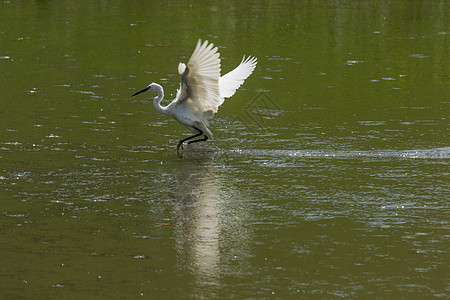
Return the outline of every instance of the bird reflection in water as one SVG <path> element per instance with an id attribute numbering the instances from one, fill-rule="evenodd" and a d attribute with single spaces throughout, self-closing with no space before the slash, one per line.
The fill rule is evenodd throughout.
<path id="1" fill-rule="evenodd" d="M 196 157 L 187 157 L 179 162 L 179 167 L 174 175 L 173 195 L 177 200 L 175 211 L 176 228 L 175 232 L 179 264 L 183 268 L 191 269 L 194 281 L 193 288 L 197 289 L 195 293 L 206 293 L 209 287 L 215 287 L 220 284 L 220 275 L 223 270 L 223 261 L 242 251 L 248 251 L 249 230 L 245 230 L 243 224 L 238 221 L 246 219 L 246 210 L 234 202 L 239 199 L 237 192 L 227 192 L 228 188 L 221 179 L 219 166 L 213 163 L 212 158 L 203 153 Z M 226 253 L 230 250 L 234 253 Z"/>

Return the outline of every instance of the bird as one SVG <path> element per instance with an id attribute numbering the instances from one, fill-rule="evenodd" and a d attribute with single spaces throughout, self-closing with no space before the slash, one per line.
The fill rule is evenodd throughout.
<path id="1" fill-rule="evenodd" d="M 181 78 L 181 82 L 175 98 L 166 106 L 162 106 L 161 102 L 164 98 L 164 89 L 160 84 L 153 82 L 143 89 L 133 94 L 133 97 L 145 92 L 156 92 L 157 94 L 153 101 L 154 107 L 160 113 L 172 117 L 192 131 L 193 135 L 186 138 L 181 139 L 177 145 L 177 153 L 180 157 L 183 149 L 183 142 L 190 144 L 207 140 L 214 137 L 209 128 L 209 121 L 217 112 L 219 107 L 223 104 L 225 99 L 234 95 L 236 91 L 251 74 L 255 70 L 257 63 L 257 58 L 253 56 L 243 57 L 242 61 L 236 68 L 220 77 L 221 67 L 221 61 L 218 48 L 206 40 L 203 42 L 199 39 L 193 52 L 187 64 L 179 63 L 178 68 L 178 72 Z"/>

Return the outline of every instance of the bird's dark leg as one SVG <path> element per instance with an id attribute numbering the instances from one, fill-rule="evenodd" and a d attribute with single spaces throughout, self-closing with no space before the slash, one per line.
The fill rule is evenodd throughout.
<path id="1" fill-rule="evenodd" d="M 190 141 L 187 143 L 189 144 L 202 141 L 206 141 L 208 140 L 208 136 L 207 135 L 203 135 L 205 136 L 201 139 Z"/>
<path id="2" fill-rule="evenodd" d="M 208 136 L 207 135 L 202 132 L 204 131 L 202 131 L 196 127 L 193 128 L 200 132 L 198 133 L 200 134 L 190 137 L 192 138 L 203 135 L 205 136 L 201 139 L 190 141 L 187 143 L 189 144 L 202 141 L 206 141 L 208 140 Z"/>
<path id="3" fill-rule="evenodd" d="M 181 140 L 180 139 L 179 145 L 180 145 L 186 141 L 188 141 L 189 140 L 197 137 L 203 135 L 203 131 L 200 130 L 194 127 L 195 129 L 199 131 L 199 133 L 192 136 L 190 136 Z"/>
<path id="4" fill-rule="evenodd" d="M 182 145 L 184 142 L 189 140 L 200 136 L 203 135 L 203 131 L 197 128 L 198 127 L 192 127 L 195 129 L 200 133 L 194 135 L 181 140 L 180 141 L 177 146 L 177 153 L 179 153 L 179 149 L 181 148 L 182 150 Z M 192 141 L 187 144 L 189 144 L 193 142 L 201 141 L 203 140 L 207 140 L 207 136 L 205 134 L 205 138 L 200 140 Z"/>

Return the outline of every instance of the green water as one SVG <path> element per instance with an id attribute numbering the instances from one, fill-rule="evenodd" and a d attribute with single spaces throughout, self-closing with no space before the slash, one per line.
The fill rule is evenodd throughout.
<path id="1" fill-rule="evenodd" d="M 0 295 L 2 299 L 262 299 L 337 298 L 420 299 L 450 297 L 449 276 L 449 189 L 450 1 L 225 1 L 221 2 L 147 1 L 10 1 L 0 2 Z M 237 66 L 244 54 L 258 57 L 258 67 L 237 93 L 222 106 L 209 126 L 216 139 L 186 147 L 182 158 L 176 157 L 176 143 L 191 132 L 173 120 L 157 114 L 147 94 L 134 98 L 130 95 L 154 81 L 164 86 L 167 98 L 173 98 L 179 83 L 177 64 L 188 60 L 198 39 L 208 39 L 220 47 L 223 73 Z"/>

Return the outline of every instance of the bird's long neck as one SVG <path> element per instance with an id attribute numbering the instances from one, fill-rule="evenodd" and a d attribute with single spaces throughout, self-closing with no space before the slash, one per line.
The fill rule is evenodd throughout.
<path id="1" fill-rule="evenodd" d="M 158 96 L 154 98 L 153 102 L 154 106 L 159 113 L 167 115 L 167 107 L 161 106 L 160 102 L 162 101 L 164 97 L 164 93 L 163 89 L 160 85 L 156 85 L 157 87 Z"/>

